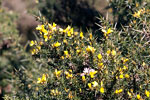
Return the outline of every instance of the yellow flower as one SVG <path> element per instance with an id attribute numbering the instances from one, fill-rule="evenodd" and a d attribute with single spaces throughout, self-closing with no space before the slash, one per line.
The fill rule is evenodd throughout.
<path id="1" fill-rule="evenodd" d="M 102 93 L 104 93 L 104 88 L 102 86 L 100 89 L 101 94 Z"/>
<path id="2" fill-rule="evenodd" d="M 71 35 L 73 35 L 74 29 L 72 27 L 70 30 Z"/>
<path id="3" fill-rule="evenodd" d="M 108 70 L 105 70 L 105 74 L 108 74 Z"/>
<path id="4" fill-rule="evenodd" d="M 128 91 L 127 93 L 129 97 L 132 97 L 132 94 Z"/>
<path id="5" fill-rule="evenodd" d="M 64 54 L 66 57 L 67 58 L 71 57 L 71 54 L 70 56 L 67 50 L 63 52 L 65 53 Z"/>
<path id="6" fill-rule="evenodd" d="M 41 50 L 41 46 L 37 46 L 37 49 L 40 50 Z"/>
<path id="7" fill-rule="evenodd" d="M 64 56 L 61 56 L 62 61 L 64 58 Z"/>
<path id="8" fill-rule="evenodd" d="M 53 25 L 49 24 L 48 25 L 51 32 L 51 33 L 57 30 L 56 25 L 58 24 L 53 23 Z"/>
<path id="9" fill-rule="evenodd" d="M 71 32 L 69 30 L 67 33 L 69 38 L 70 36 L 71 38 Z"/>
<path id="10" fill-rule="evenodd" d="M 61 32 L 65 31 L 61 28 L 59 28 L 59 32 L 63 33 Z"/>
<path id="11" fill-rule="evenodd" d="M 69 69 L 69 72 L 72 73 L 72 69 Z"/>
<path id="12" fill-rule="evenodd" d="M 82 93 L 82 89 L 81 88 L 79 89 L 80 93 Z"/>
<path id="13" fill-rule="evenodd" d="M 93 54 L 94 53 L 96 49 L 94 47 L 88 46 L 86 49 L 86 50 L 88 53 L 92 53 Z"/>
<path id="14" fill-rule="evenodd" d="M 110 27 L 107 32 L 107 34 L 109 34 L 113 32 L 113 31 Z"/>
<path id="15" fill-rule="evenodd" d="M 110 55 L 111 51 L 112 50 L 107 50 L 107 55 Z"/>
<path id="16" fill-rule="evenodd" d="M 100 61 L 102 59 L 102 55 L 101 54 L 97 54 L 99 55 L 97 56 Z"/>
<path id="17" fill-rule="evenodd" d="M 76 53 L 79 54 L 81 53 L 81 50 L 76 50 Z"/>
<path id="18" fill-rule="evenodd" d="M 52 27 L 54 26 L 48 23 L 48 28 L 49 26 L 50 33 L 52 33 L 55 27 Z"/>
<path id="19" fill-rule="evenodd" d="M 49 35 L 49 39 L 53 38 L 52 37 L 52 35 Z"/>
<path id="20" fill-rule="evenodd" d="M 54 73 L 56 77 L 59 77 L 61 75 L 61 71 L 58 71 L 56 68 Z"/>
<path id="21" fill-rule="evenodd" d="M 115 93 L 118 94 L 118 90 L 115 90 Z"/>
<path id="22" fill-rule="evenodd" d="M 53 27 L 56 27 L 57 24 L 53 22 Z"/>
<path id="23" fill-rule="evenodd" d="M 60 46 L 62 44 L 58 42 L 57 42 L 52 45 L 52 46 L 56 48 Z"/>
<path id="24" fill-rule="evenodd" d="M 89 36 L 90 40 L 92 40 L 92 34 L 91 32 Z"/>
<path id="25" fill-rule="evenodd" d="M 130 76 L 127 74 L 125 74 L 125 78 L 129 78 Z"/>
<path id="26" fill-rule="evenodd" d="M 59 94 L 58 90 L 56 89 L 55 91 L 56 95 Z"/>
<path id="27" fill-rule="evenodd" d="M 64 52 L 65 55 L 69 55 L 68 51 L 67 50 L 65 51 Z"/>
<path id="28" fill-rule="evenodd" d="M 65 72 L 66 78 L 68 79 L 73 77 L 73 75 L 66 71 Z"/>
<path id="29" fill-rule="evenodd" d="M 92 84 L 90 83 L 88 83 L 88 86 L 91 90 L 92 88 Z"/>
<path id="30" fill-rule="evenodd" d="M 124 90 L 122 89 L 118 89 L 120 90 L 116 90 L 115 93 L 118 94 L 122 92 Z"/>
<path id="31" fill-rule="evenodd" d="M 39 44 L 39 45 L 43 45 L 44 44 L 41 40 Z"/>
<path id="32" fill-rule="evenodd" d="M 116 51 L 114 50 L 113 49 L 111 53 L 113 57 L 114 56 L 116 55 Z"/>
<path id="33" fill-rule="evenodd" d="M 105 37 L 108 38 L 108 34 L 112 33 L 113 31 L 110 27 L 107 31 L 103 29 L 102 28 L 102 32 L 103 32 Z"/>
<path id="34" fill-rule="evenodd" d="M 48 35 L 48 32 L 45 28 L 40 31 L 44 33 L 44 35 Z"/>
<path id="35" fill-rule="evenodd" d="M 96 81 L 92 82 L 93 86 L 93 87 L 97 87 L 98 85 L 98 84 Z"/>
<path id="36" fill-rule="evenodd" d="M 123 90 L 124 89 L 119 89 L 119 93 L 121 93 Z"/>
<path id="37" fill-rule="evenodd" d="M 110 30 L 112 29 L 110 27 L 107 31 L 104 29 L 102 29 L 102 32 L 106 35 L 114 31 Z"/>
<path id="38" fill-rule="evenodd" d="M 122 57 L 123 63 L 124 64 L 128 61 L 130 60 L 126 58 L 127 59 L 123 59 Z"/>
<path id="39" fill-rule="evenodd" d="M 39 51 L 39 49 L 32 49 L 31 52 L 32 55 L 37 54 Z"/>
<path id="40" fill-rule="evenodd" d="M 70 90 L 66 88 L 65 87 L 65 91 L 68 92 Z"/>
<path id="41" fill-rule="evenodd" d="M 103 85 L 103 81 L 101 81 L 101 88 Z"/>
<path id="42" fill-rule="evenodd" d="M 136 3 L 136 7 L 139 7 L 139 3 L 137 1 Z"/>
<path id="43" fill-rule="evenodd" d="M 136 94 L 138 95 L 136 96 L 138 100 L 141 98 L 140 94 Z"/>
<path id="44" fill-rule="evenodd" d="M 69 92 L 68 98 L 71 99 L 73 98 L 72 92 Z"/>
<path id="45" fill-rule="evenodd" d="M 139 16 L 145 13 L 145 8 L 144 8 L 142 9 L 141 9 L 133 14 L 133 17 L 140 18 L 142 16 Z"/>
<path id="46" fill-rule="evenodd" d="M 145 91 L 145 95 L 148 97 L 150 97 L 150 92 L 146 90 Z"/>
<path id="47" fill-rule="evenodd" d="M 143 62 L 142 66 L 146 66 L 146 64 L 147 63 Z"/>
<path id="48" fill-rule="evenodd" d="M 62 41 L 66 44 L 68 44 L 67 40 L 65 39 Z"/>
<path id="49" fill-rule="evenodd" d="M 119 77 L 120 79 L 124 78 L 123 74 L 122 73 Z"/>
<path id="50" fill-rule="evenodd" d="M 64 33 L 68 32 L 71 28 L 68 24 L 68 27 L 63 31 Z"/>
<path id="51" fill-rule="evenodd" d="M 103 63 L 98 63 L 98 66 L 101 70 L 104 66 Z"/>
<path id="52" fill-rule="evenodd" d="M 45 42 L 49 41 L 48 40 L 48 36 L 46 35 L 44 35 Z"/>
<path id="53" fill-rule="evenodd" d="M 80 32 L 80 38 L 83 39 L 84 37 L 83 32 Z"/>
<path id="54" fill-rule="evenodd" d="M 38 79 L 37 83 L 41 83 L 41 78 L 38 78 Z"/>
<path id="55" fill-rule="evenodd" d="M 31 52 L 32 55 L 36 54 L 36 49 L 32 49 Z"/>
<path id="56" fill-rule="evenodd" d="M 41 31 L 44 26 L 45 25 L 38 25 L 36 28 L 36 30 L 40 30 Z"/>
<path id="57" fill-rule="evenodd" d="M 123 66 L 123 70 L 127 70 L 128 68 L 129 67 Z"/>
<path id="58" fill-rule="evenodd" d="M 93 71 L 89 73 L 91 78 L 94 78 L 96 73 L 97 73 L 97 71 Z"/>
<path id="59" fill-rule="evenodd" d="M 86 81 L 84 74 L 82 77 L 82 81 Z"/>
<path id="60" fill-rule="evenodd" d="M 37 44 L 37 42 L 32 40 L 31 42 L 30 40 L 30 46 L 32 46 L 36 44 Z"/>
<path id="61" fill-rule="evenodd" d="M 44 74 L 43 73 L 42 78 L 38 78 L 37 84 L 38 83 L 42 83 L 40 84 L 46 83 L 46 74 Z"/>
<path id="62" fill-rule="evenodd" d="M 131 89 L 130 90 L 133 94 L 133 89 Z"/>
<path id="63" fill-rule="evenodd" d="M 50 94 L 53 95 L 55 94 L 55 90 L 53 89 L 52 89 Z"/>
<path id="64" fill-rule="evenodd" d="M 44 33 L 45 36 L 46 34 L 47 36 L 48 32 L 45 28 L 44 25 L 38 25 L 36 28 L 36 30 L 38 30 Z"/>
<path id="65" fill-rule="evenodd" d="M 141 11 L 137 11 L 139 12 L 135 12 L 133 15 L 133 17 L 140 18 Z"/>
<path id="66" fill-rule="evenodd" d="M 59 89 L 54 90 L 53 88 L 52 90 L 49 91 L 51 91 L 50 94 L 56 96 L 56 95 L 60 95 L 62 93 L 57 90 Z"/>

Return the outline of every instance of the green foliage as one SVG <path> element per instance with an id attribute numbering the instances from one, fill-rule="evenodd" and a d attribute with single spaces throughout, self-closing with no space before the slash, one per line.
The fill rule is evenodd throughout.
<path id="1" fill-rule="evenodd" d="M 9 34 L 16 35 L 17 35 L 18 31 L 17 31 L 15 22 L 17 18 L 17 14 L 16 14 L 12 12 L 5 11 L 4 9 L 0 8 L 0 24 L 1 22 L 0 28 L 0 32 L 6 35 L 11 35 Z"/>
<path id="2" fill-rule="evenodd" d="M 0 90 L 2 94 L 11 92 L 11 88 L 12 88 L 10 84 L 11 82 L 12 74 L 13 70 L 12 65 L 7 56 L 5 56 L 10 54 L 10 51 L 8 54 L 7 49 L 9 52 L 9 48 L 10 48 L 12 44 L 13 38 L 17 36 L 17 32 L 15 23 L 11 22 L 14 21 L 15 21 L 17 17 L 17 15 L 13 13 L 7 12 L 2 9 L 0 5 L 0 25 L 1 23 L 0 28 Z"/>
<path id="3" fill-rule="evenodd" d="M 138 8 L 142 7 L 147 6 L 149 5 L 147 1 L 146 3 L 146 0 L 110 0 L 110 3 L 108 8 L 112 8 L 113 18 L 115 22 L 116 20 L 117 24 L 118 22 L 117 27 L 120 28 L 122 24 L 123 25 L 127 25 L 129 24 L 131 19 L 132 19 L 132 13 Z"/>
<path id="4" fill-rule="evenodd" d="M 42 21 L 42 25 L 37 26 L 37 40 L 30 41 L 30 49 L 32 57 L 28 54 L 24 53 L 24 49 L 17 45 L 17 49 L 13 48 L 11 51 L 13 55 L 9 56 L 5 56 L 7 62 L 2 65 L 7 65 L 5 64 L 11 62 L 11 66 L 15 67 L 13 82 L 15 89 L 13 93 L 9 97 L 5 97 L 6 99 L 14 96 L 18 99 L 27 100 L 25 99 L 38 100 L 67 100 L 71 99 L 78 100 L 97 100 L 101 99 L 108 100 L 120 100 L 124 99 L 126 100 L 131 99 L 135 100 L 136 99 L 150 99 L 150 68 L 149 70 L 150 62 L 150 20 L 150 9 L 147 2 L 143 1 L 146 3 L 144 5 L 140 5 L 134 9 L 133 7 L 132 11 L 128 10 L 122 15 L 130 15 L 127 19 L 128 23 L 124 26 L 120 26 L 118 30 L 116 27 L 116 24 L 111 23 L 103 18 L 99 18 L 101 25 L 99 25 L 100 31 L 101 29 L 102 36 L 98 39 L 93 36 L 91 32 L 86 33 L 86 35 L 81 31 L 70 26 L 62 28 L 54 23 L 49 23 L 44 19 L 39 17 L 39 20 Z M 128 3 L 121 0 L 119 1 L 110 3 L 120 6 L 121 4 L 120 10 L 126 10 L 121 7 Z M 136 2 L 132 2 L 132 6 L 136 4 Z"/>

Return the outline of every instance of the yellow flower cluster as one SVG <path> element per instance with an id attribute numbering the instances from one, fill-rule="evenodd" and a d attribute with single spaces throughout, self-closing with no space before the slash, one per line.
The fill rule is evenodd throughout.
<path id="1" fill-rule="evenodd" d="M 98 72 L 96 71 L 91 71 L 89 74 L 91 78 L 94 78 L 96 73 Z"/>
<path id="2" fill-rule="evenodd" d="M 108 38 L 108 35 L 114 31 L 110 28 L 108 30 L 102 29 L 102 31 L 104 34 L 105 38 Z"/>
<path id="3" fill-rule="evenodd" d="M 87 52 L 90 53 L 94 54 L 94 53 L 96 49 L 94 47 L 88 46 L 86 49 Z"/>
<path id="4" fill-rule="evenodd" d="M 146 11 L 145 10 L 145 8 L 141 9 L 139 11 L 135 12 L 134 11 L 133 17 L 140 18 L 142 14 L 143 15 Z"/>
<path id="5" fill-rule="evenodd" d="M 145 95 L 148 97 L 150 97 L 150 92 L 147 90 L 145 90 Z"/>
<path id="6" fill-rule="evenodd" d="M 64 52 L 65 57 L 67 58 L 71 58 L 71 56 L 66 49 Z"/>
<path id="7" fill-rule="evenodd" d="M 66 78 L 68 79 L 73 78 L 72 71 L 73 70 L 68 70 L 70 71 L 65 71 Z"/>
<path id="8" fill-rule="evenodd" d="M 56 68 L 54 74 L 57 78 L 60 77 L 61 73 L 61 71 L 58 71 Z"/>
<path id="9" fill-rule="evenodd" d="M 115 90 L 115 94 L 118 94 L 123 92 L 123 89 L 118 89 L 120 90 Z"/>
<path id="10" fill-rule="evenodd" d="M 69 92 L 68 98 L 71 99 L 73 99 L 74 95 L 73 97 L 72 92 Z"/>
<path id="11" fill-rule="evenodd" d="M 30 47 L 34 48 L 31 50 L 31 54 L 33 55 L 38 53 L 41 49 L 42 42 L 41 44 L 41 41 L 39 45 L 35 39 L 35 41 L 31 40 L 33 41 L 30 41 L 30 45 L 29 43 Z"/>
<path id="12" fill-rule="evenodd" d="M 88 83 L 88 86 L 91 90 L 96 89 L 96 91 L 99 87 L 99 85 L 97 81 L 92 81 L 94 82 Z M 103 82 L 101 82 L 101 86 L 99 90 L 101 94 L 102 92 L 102 95 L 105 91 L 103 86 Z"/>
<path id="13" fill-rule="evenodd" d="M 46 45 L 51 45 L 52 48 L 57 48 L 57 50 L 59 50 L 58 48 L 64 45 L 69 46 L 68 43 L 69 42 L 71 41 L 69 40 L 74 38 L 75 40 L 70 43 L 72 46 L 75 45 L 79 45 L 78 49 L 76 49 L 76 53 L 79 54 L 83 51 L 80 50 L 83 48 L 84 44 L 85 43 L 82 43 L 82 47 L 81 48 L 80 43 L 81 41 L 78 39 L 83 39 L 84 37 L 83 31 L 82 33 L 81 31 L 79 35 L 79 32 L 75 32 L 74 30 L 75 29 L 70 26 L 69 26 L 65 29 L 58 27 L 57 28 L 57 24 L 53 23 L 53 24 L 46 23 L 42 25 L 38 25 L 36 28 L 36 30 L 38 30 L 40 34 L 40 37 L 42 37 L 42 40 L 41 38 L 39 43 L 39 41 L 31 41 L 30 46 L 31 48 L 32 46 L 31 52 L 33 55 L 38 54 L 38 53 L 41 49 L 41 47 Z M 67 53 L 69 52 L 72 53 L 71 50 L 67 50 L 69 49 L 65 50 L 64 51 L 65 58 L 71 58 L 71 54 Z M 94 53 L 95 49 L 90 47 L 87 48 L 91 50 L 88 50 L 88 52 L 90 52 Z M 92 33 L 90 33 L 90 40 L 92 40 Z M 64 39 L 60 41 L 60 38 Z M 64 59 L 64 56 L 62 56 L 62 59 Z M 59 41 L 54 41 L 57 40 Z M 74 51 L 73 49 L 72 51 Z"/>
<path id="14" fill-rule="evenodd" d="M 135 94 L 137 95 L 134 94 L 132 88 L 129 93 L 129 90 L 127 93 L 129 97 L 130 98 L 131 98 L 135 95 L 138 100 L 143 100 L 140 94 Z M 150 96 L 150 92 L 147 90 L 145 90 L 145 95 L 148 99 Z"/>
<path id="15" fill-rule="evenodd" d="M 38 78 L 38 79 L 37 83 L 44 84 L 47 82 L 47 76 L 48 75 L 44 74 L 43 73 L 42 78 Z"/>
<path id="16" fill-rule="evenodd" d="M 56 48 L 60 46 L 62 44 L 58 42 L 57 42 L 53 44 L 52 43 L 52 47 Z"/>
<path id="17" fill-rule="evenodd" d="M 63 88 L 60 93 L 58 87 L 56 90 L 52 89 L 50 93 L 50 94 L 54 96 L 61 95 L 61 93 L 65 92 L 67 97 L 67 98 L 72 99 L 77 95 L 75 94 L 81 95 L 76 92 L 82 93 L 80 94 L 85 93 L 89 94 L 95 92 L 96 94 L 99 92 L 101 96 L 105 95 L 108 91 L 107 87 L 109 87 L 111 83 L 115 80 L 116 82 L 114 87 L 118 86 L 117 89 L 113 87 L 112 91 L 113 95 L 119 96 L 116 94 L 124 95 L 122 94 L 128 95 L 128 98 L 131 98 L 142 99 L 144 96 L 148 98 L 150 94 L 148 90 L 149 89 L 145 90 L 145 94 L 143 93 L 138 92 L 134 92 L 128 89 L 128 85 L 126 85 L 126 83 L 130 83 L 133 79 L 133 75 L 130 71 L 130 67 L 132 62 L 130 62 L 131 58 L 122 56 L 120 50 L 119 52 L 119 48 L 116 48 L 113 46 L 105 49 L 105 48 L 98 47 L 93 38 L 92 33 L 89 34 L 88 37 L 84 36 L 83 32 L 75 32 L 73 28 L 69 26 L 65 29 L 57 27 L 57 26 L 54 22 L 53 24 L 49 24 L 41 25 L 37 27 L 42 38 L 42 39 L 39 40 L 43 42 L 41 44 L 37 41 L 31 41 L 30 43 L 30 47 L 32 47 L 36 50 L 38 45 L 39 46 L 44 48 L 42 49 L 48 48 L 48 52 L 45 53 L 43 49 L 44 55 L 51 54 L 53 58 L 50 60 L 54 60 L 50 63 L 58 63 L 54 68 L 53 67 L 54 71 L 52 70 L 53 74 L 51 75 L 52 77 L 52 81 L 55 80 L 55 83 L 59 84 L 65 84 Z M 44 84 L 48 82 L 46 74 L 43 74 L 42 78 L 38 78 L 38 79 L 37 83 Z M 101 31 L 103 32 L 105 37 L 106 37 L 107 39 L 109 34 L 113 33 L 113 29 L 109 28 L 106 31 L 105 28 Z M 141 66 L 145 67 L 147 66 L 144 62 Z M 103 81 L 104 83 L 106 85 L 103 85 Z M 35 46 L 36 48 L 33 47 Z M 35 54 L 37 53 L 32 53 Z"/>
<path id="18" fill-rule="evenodd" d="M 54 96 L 61 95 L 61 93 L 62 92 L 58 91 L 58 89 L 56 89 L 54 90 L 53 88 L 51 91 L 50 89 L 50 94 Z"/>
<path id="19" fill-rule="evenodd" d="M 112 50 L 108 50 L 107 53 L 108 57 L 110 55 L 115 56 L 117 54 L 115 50 L 110 51 Z"/>
<path id="20" fill-rule="evenodd" d="M 88 83 L 88 87 L 91 89 L 98 87 L 98 83 L 96 81 L 92 81 L 94 82 Z"/>

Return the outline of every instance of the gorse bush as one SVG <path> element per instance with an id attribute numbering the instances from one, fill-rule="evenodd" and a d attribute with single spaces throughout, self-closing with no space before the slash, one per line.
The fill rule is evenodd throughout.
<path id="1" fill-rule="evenodd" d="M 81 31 L 77 31 L 73 27 L 69 26 L 65 28 L 61 28 L 60 26 L 55 23 L 49 23 L 42 18 L 38 20 L 42 21 L 42 25 L 38 25 L 36 29 L 38 31 L 37 35 L 37 39 L 30 41 L 30 51 L 33 57 L 32 60 L 29 55 L 25 56 L 24 62 L 18 65 L 24 65 L 15 71 L 16 75 L 14 85 L 16 85 L 16 91 L 10 97 L 15 96 L 15 98 L 19 100 L 21 99 L 26 100 L 26 99 L 37 100 L 70 100 L 68 99 L 79 100 L 120 100 L 129 99 L 136 100 L 134 99 L 142 100 L 150 98 L 150 68 L 150 26 L 150 10 L 147 5 L 147 2 L 145 2 L 145 6 L 140 6 L 133 10 L 133 12 L 128 12 L 130 16 L 129 23 L 125 26 L 120 26 L 119 31 L 116 27 L 116 24 L 112 24 L 108 21 L 103 18 L 99 18 L 101 25 L 99 25 L 102 36 L 96 39 L 91 32 L 85 33 Z M 9 97 L 4 97 L 8 99 Z"/>
<path id="2" fill-rule="evenodd" d="M 110 0 L 110 2 L 108 8 L 111 8 L 112 10 L 114 22 L 115 20 L 118 24 L 117 26 L 119 29 L 120 25 L 128 25 L 126 24 L 130 23 L 130 19 L 132 19 L 132 14 L 130 13 L 133 13 L 136 8 L 137 10 L 137 8 L 142 6 L 145 5 L 145 1 L 143 0 Z"/>

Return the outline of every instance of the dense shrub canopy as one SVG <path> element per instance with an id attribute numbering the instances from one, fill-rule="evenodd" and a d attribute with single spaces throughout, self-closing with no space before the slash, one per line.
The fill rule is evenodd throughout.
<path id="1" fill-rule="evenodd" d="M 6 65 L 8 70 L 10 69 L 11 76 L 7 79 L 11 79 L 14 87 L 12 94 L 4 96 L 7 99 L 13 99 L 15 95 L 16 100 L 24 99 L 23 100 L 29 99 L 34 100 L 67 100 L 71 99 L 78 100 L 121 100 L 136 99 L 141 100 L 150 98 L 150 56 L 150 9 L 148 5 L 148 1 L 142 1 L 137 2 L 133 0 L 133 3 L 129 0 L 112 0 L 109 5 L 116 11 L 126 11 L 121 13 L 117 12 L 114 15 L 120 16 L 118 18 L 119 23 L 113 23 L 109 21 L 102 17 L 99 18 L 100 24 L 97 24 L 99 28 L 97 36 L 92 34 L 92 30 L 86 33 L 69 25 L 65 27 L 62 27 L 58 24 L 54 22 L 50 23 L 43 17 L 37 17 L 37 21 L 38 20 L 42 22 L 36 28 L 37 31 L 35 35 L 37 40 L 31 40 L 28 45 L 31 53 L 26 53 L 24 49 L 17 41 L 12 42 L 10 49 L 4 50 L 1 54 L 4 58 L 7 62 L 0 65 L 4 68 Z M 47 5 L 51 5 L 49 3 L 53 3 L 53 6 L 45 6 L 48 7 L 53 7 L 60 10 L 62 10 L 54 4 L 57 3 L 53 1 L 48 3 Z M 46 14 L 53 14 L 47 10 L 43 9 L 46 11 Z M 59 3 L 58 4 L 64 3 L 68 3 L 55 0 Z M 72 10 L 69 11 L 64 13 L 71 13 Z M 115 6 L 119 8 L 117 10 Z M 82 26 L 82 22 L 79 24 Z M 67 4 L 70 5 L 72 2 Z M 0 57 L 1 60 L 3 57 Z M 139 3 L 141 2 L 141 6 Z M 73 15 L 67 14 L 71 16 Z M 81 17 L 85 15 L 79 16 Z"/>

